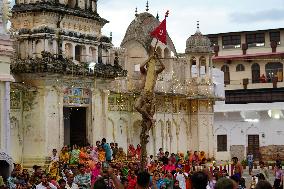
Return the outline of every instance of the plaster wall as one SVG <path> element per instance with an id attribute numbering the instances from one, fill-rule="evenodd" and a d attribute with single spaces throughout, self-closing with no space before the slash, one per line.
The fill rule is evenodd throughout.
<path id="1" fill-rule="evenodd" d="M 155 116 L 156 120 L 156 124 L 154 128 L 150 131 L 149 135 L 150 135 L 149 141 L 150 141 L 147 147 L 149 151 L 149 155 L 157 155 L 159 148 L 163 148 L 165 151 L 174 152 L 172 153 L 180 152 L 184 153 L 192 147 L 191 140 L 190 125 L 188 120 L 190 116 L 186 114 L 181 114 L 157 113 Z M 108 117 L 107 134 L 102 136 L 106 138 L 108 142 L 116 142 L 126 151 L 129 145 L 132 144 L 135 146 L 140 143 L 140 134 L 141 130 L 140 126 L 141 120 L 141 115 L 137 113 L 127 112 L 118 112 L 110 111 L 108 113 Z"/>
<path id="2" fill-rule="evenodd" d="M 242 146 L 246 149 L 248 145 L 248 135 L 259 135 L 260 147 L 265 147 L 273 145 L 283 145 L 284 141 L 284 137 L 283 118 L 277 119 L 271 118 L 268 114 L 268 110 L 273 110 L 278 109 L 283 111 L 283 103 L 274 103 L 270 104 L 256 104 L 234 105 L 218 104 L 215 106 L 215 110 L 214 131 L 215 141 L 217 141 L 217 135 L 227 135 L 227 152 L 217 152 L 217 143 L 215 143 L 215 150 L 216 158 L 222 160 L 227 160 L 231 159 L 229 149 L 233 146 Z M 252 112 L 252 111 L 257 113 L 259 116 L 259 122 L 253 123 L 244 121 L 244 118 L 241 116 L 241 112 Z M 245 149 L 243 156 L 247 153 Z"/>

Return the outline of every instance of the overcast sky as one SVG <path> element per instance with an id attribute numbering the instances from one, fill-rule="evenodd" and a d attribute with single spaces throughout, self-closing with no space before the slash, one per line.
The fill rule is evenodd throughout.
<path id="1" fill-rule="evenodd" d="M 171 12 L 167 22 L 168 32 L 176 46 L 178 52 L 184 52 L 186 39 L 196 31 L 196 21 L 200 20 L 200 29 L 203 34 L 214 33 L 219 33 L 233 31 L 254 30 L 276 28 L 284 27 L 284 0 L 149 0 L 150 6 L 150 10 L 149 12 L 156 16 L 158 11 L 160 15 L 160 19 L 168 9 Z M 111 22 L 103 28 L 103 33 L 108 36 L 110 32 L 113 32 L 113 42 L 115 46 L 119 46 L 124 36 L 126 29 L 135 16 L 134 15 L 135 7 L 137 7 L 139 12 L 140 13 L 145 11 L 146 0 L 98 0 L 98 13 L 104 18 Z"/>
<path id="2" fill-rule="evenodd" d="M 184 52 L 186 39 L 196 31 L 196 21 L 200 20 L 200 29 L 203 34 L 237 31 L 267 29 L 284 27 L 284 0 L 149 0 L 150 8 L 149 12 L 156 16 L 157 11 L 162 19 L 165 13 L 168 9 L 171 12 L 167 23 L 168 31 L 175 45 L 178 52 Z M 104 18 L 110 21 L 103 29 L 104 35 L 109 35 L 110 32 L 113 32 L 113 42 L 115 46 L 119 46 L 123 38 L 127 28 L 130 23 L 135 17 L 135 9 L 137 6 L 139 13 L 145 12 L 146 0 L 98 0 L 98 13 Z"/>

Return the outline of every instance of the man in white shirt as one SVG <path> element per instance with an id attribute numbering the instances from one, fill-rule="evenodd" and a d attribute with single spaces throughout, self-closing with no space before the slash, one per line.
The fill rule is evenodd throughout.
<path id="1" fill-rule="evenodd" d="M 57 154 L 57 150 L 55 149 L 53 149 L 52 152 L 51 161 L 54 162 L 58 162 L 59 160 L 59 158 Z"/>
<path id="2" fill-rule="evenodd" d="M 187 173 L 183 173 L 181 169 L 179 169 L 175 175 L 176 176 L 176 180 L 180 181 L 179 182 L 179 187 L 182 189 L 186 189 L 186 179 L 188 176 L 188 174 Z"/>
<path id="3" fill-rule="evenodd" d="M 36 189 L 57 189 L 57 187 L 52 184 L 53 183 L 48 182 L 47 178 L 45 174 L 44 173 L 41 177 L 41 183 L 36 186 Z"/>
<path id="4" fill-rule="evenodd" d="M 66 187 L 64 188 L 69 189 L 79 189 L 78 185 L 75 183 L 74 182 L 74 175 L 73 174 L 69 174 L 67 178 L 67 180 Z"/>

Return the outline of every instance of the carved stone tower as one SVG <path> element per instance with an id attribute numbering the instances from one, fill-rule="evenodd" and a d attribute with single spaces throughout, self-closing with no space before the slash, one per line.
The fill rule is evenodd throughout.
<path id="1" fill-rule="evenodd" d="M 54 0 L 50 1 L 40 0 L 35 1 L 33 0 L 28 1 L 18 0 L 13 8 L 12 26 L 14 30 L 18 32 L 17 41 L 17 56 L 22 59 L 40 57 L 42 56 L 41 52 L 48 52 L 55 55 L 63 56 L 70 59 L 71 57 L 74 61 L 83 62 L 98 61 L 103 62 L 102 54 L 107 53 L 102 51 L 102 46 L 105 46 L 108 50 L 111 46 L 110 39 L 101 35 L 101 29 L 108 21 L 100 17 L 97 11 L 97 0 Z M 104 41 L 104 44 L 99 43 Z"/>
<path id="2" fill-rule="evenodd" d="M 213 119 L 214 115 L 213 110 L 213 104 L 214 100 L 210 98 L 210 92 L 212 88 L 212 59 L 213 53 L 210 40 L 205 36 L 203 36 L 199 29 L 199 21 L 197 25 L 197 30 L 195 34 L 188 38 L 186 42 L 186 47 L 185 54 L 188 67 L 187 68 L 190 92 L 193 94 L 190 94 L 197 97 L 191 101 L 191 131 L 193 136 L 195 136 L 193 140 L 193 146 L 199 146 L 196 150 L 203 151 L 210 157 L 214 156 L 213 152 L 214 148 L 213 127 Z"/>
<path id="3" fill-rule="evenodd" d="M 77 144 L 82 145 L 88 143 L 93 144 L 98 138 L 99 132 L 94 133 L 104 127 L 105 119 L 102 115 L 105 111 L 104 107 L 107 102 L 106 88 L 109 81 L 119 76 L 125 76 L 126 72 L 117 64 L 110 64 L 110 57 L 112 45 L 110 37 L 102 36 L 101 29 L 108 21 L 100 17 L 97 11 L 97 0 L 18 0 L 12 10 L 11 24 L 14 32 L 16 55 L 10 69 L 16 78 L 16 82 L 13 86 L 12 95 L 11 118 L 13 127 L 13 157 L 18 157 L 14 160 L 28 166 L 37 162 L 41 165 L 54 147 L 59 150 L 63 145 Z M 78 113 L 78 117 L 83 120 L 72 126 L 72 111 L 74 115 Z M 97 85 L 98 79 L 103 85 Z M 74 131 L 78 126 L 78 131 Z"/>

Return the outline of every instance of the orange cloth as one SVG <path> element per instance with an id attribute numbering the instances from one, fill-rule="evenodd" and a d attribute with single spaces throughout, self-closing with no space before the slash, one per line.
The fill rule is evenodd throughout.
<path id="1" fill-rule="evenodd" d="M 105 151 L 101 150 L 99 151 L 98 152 L 98 159 L 100 162 L 104 162 L 106 158 L 105 157 Z"/>

